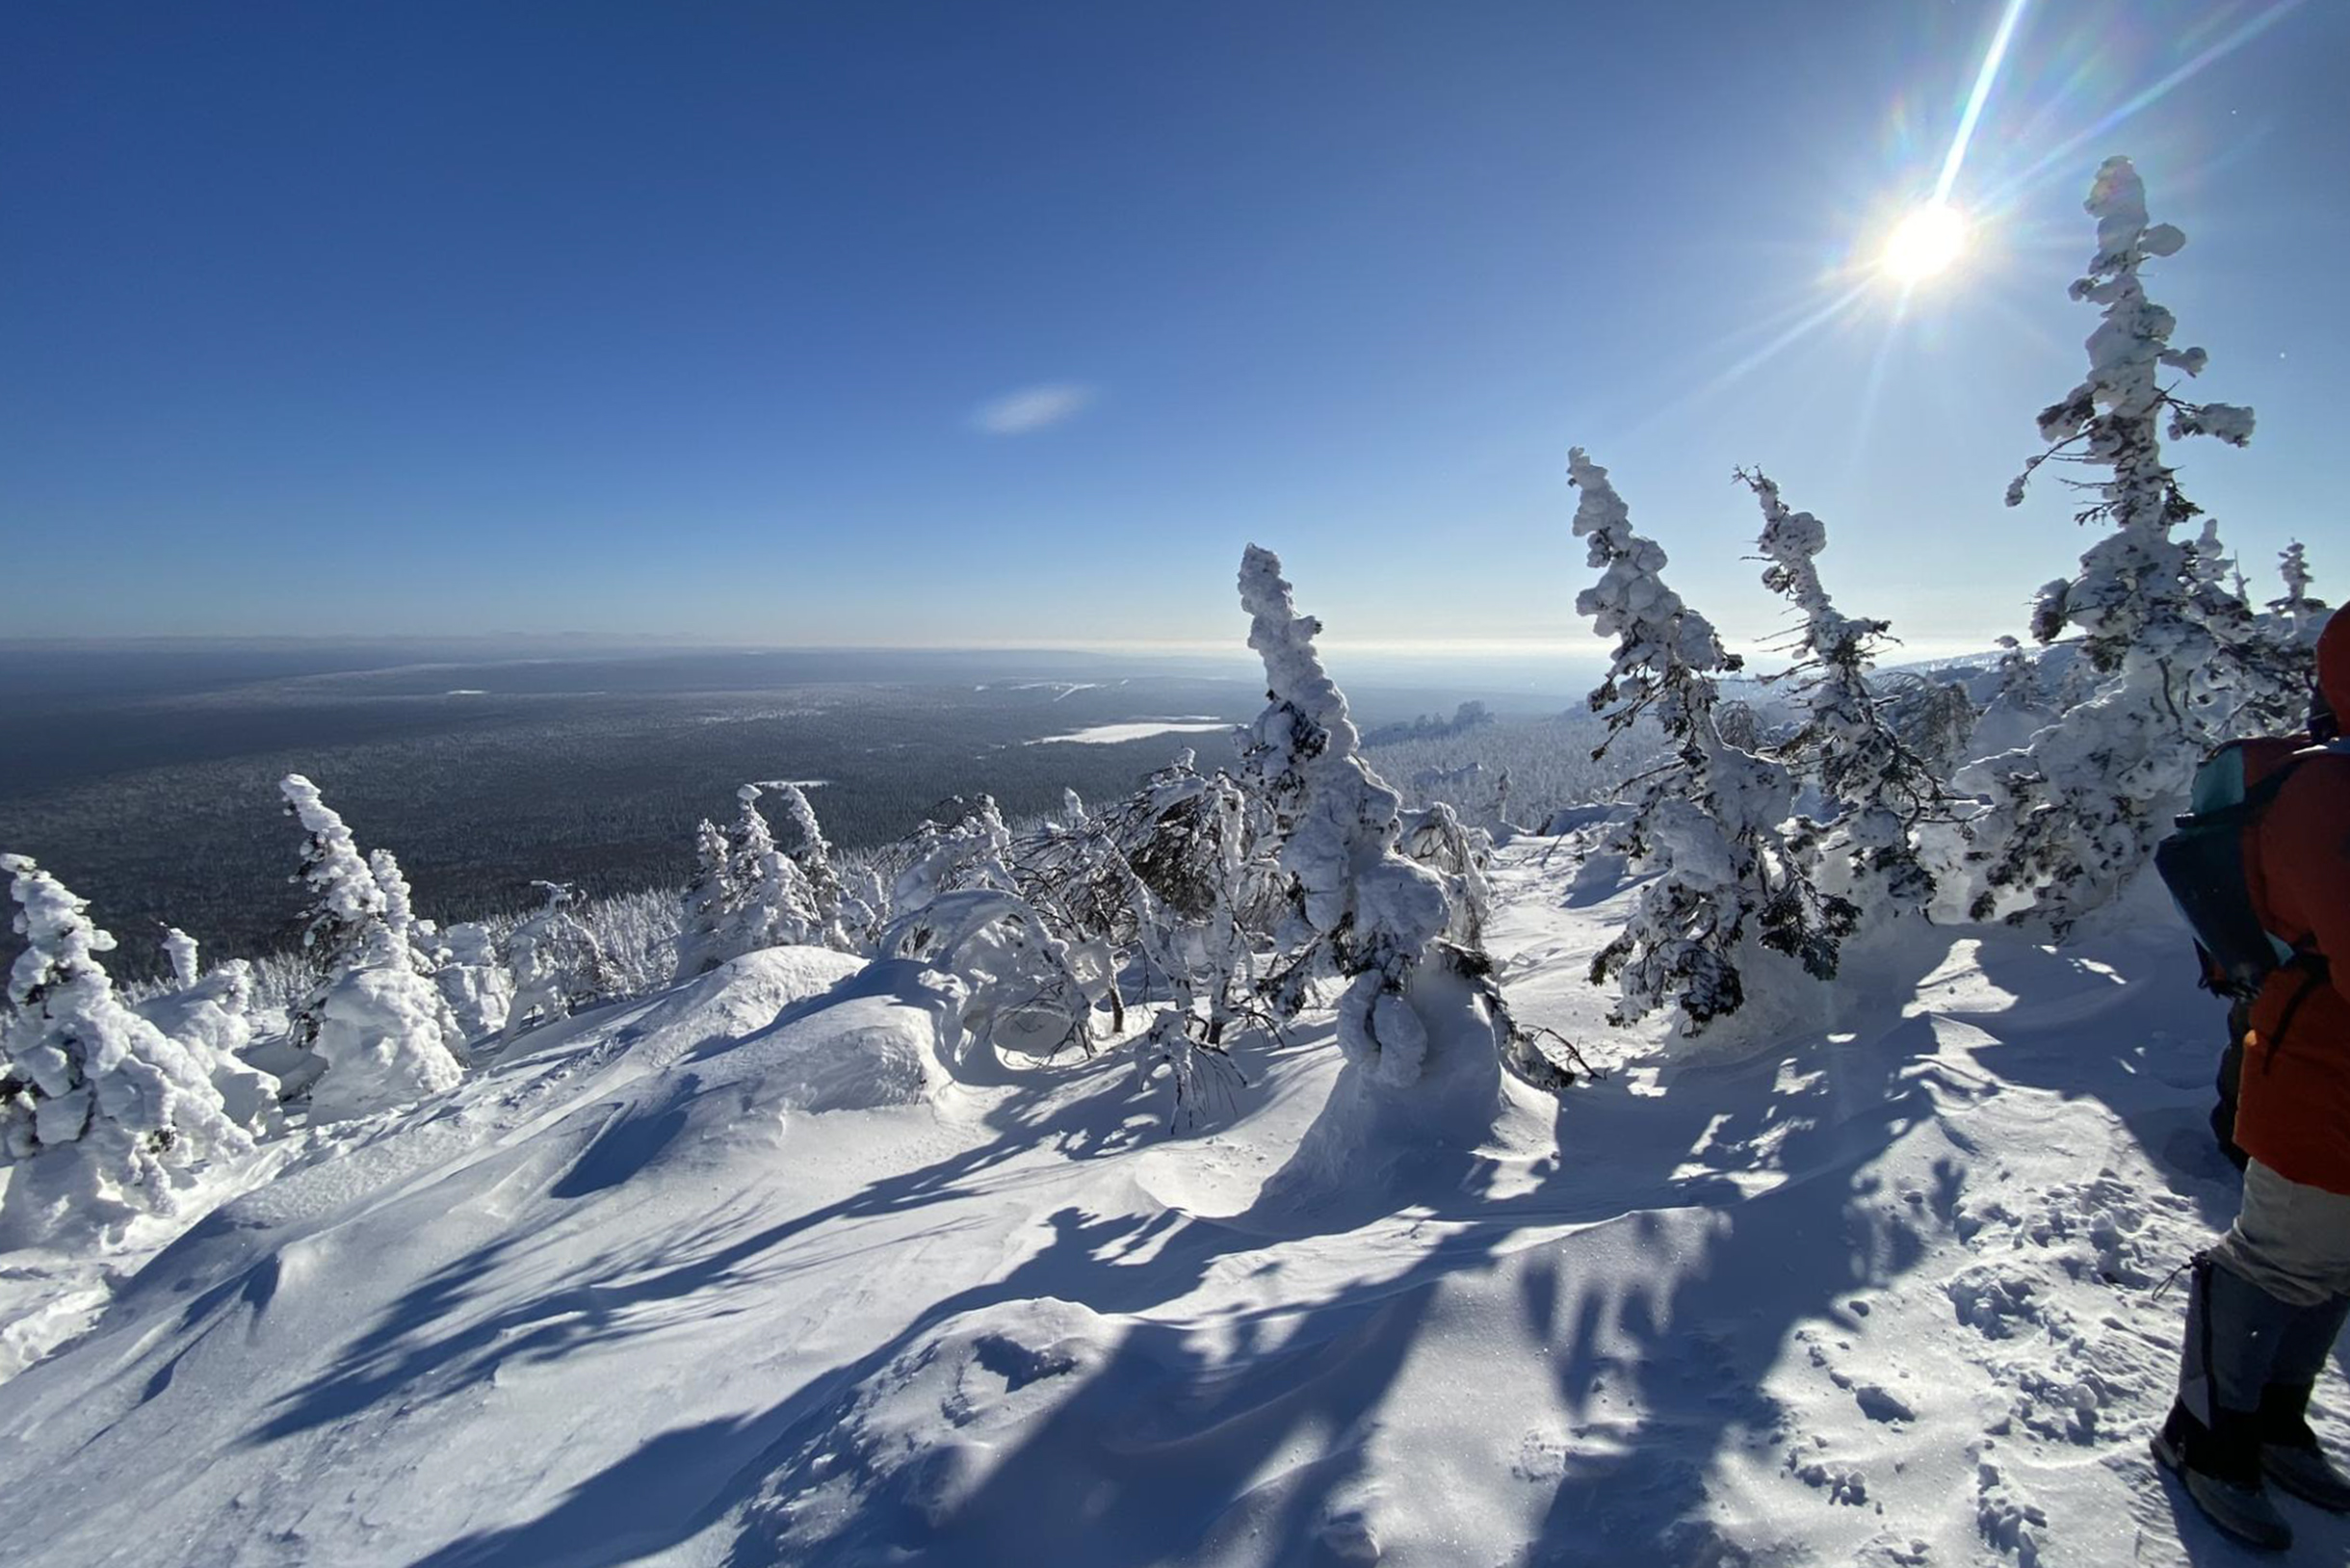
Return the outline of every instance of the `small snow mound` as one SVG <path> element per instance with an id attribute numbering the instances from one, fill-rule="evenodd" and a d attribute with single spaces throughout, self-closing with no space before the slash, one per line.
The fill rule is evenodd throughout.
<path id="1" fill-rule="evenodd" d="M 768 1536 L 772 1555 L 780 1560 L 897 1561 L 930 1547 L 945 1548 L 970 1513 L 1034 1513 L 1035 1499 L 996 1497 L 997 1472 L 1021 1453 L 1022 1440 L 1107 1361 L 1115 1326 L 1084 1307 L 1048 1296 L 978 1308 L 913 1337 L 803 1421 L 785 1465 L 747 1510 L 750 1537 Z M 1098 1452 L 1110 1434 L 1104 1430 L 1072 1435 L 1086 1452 Z"/>
<path id="2" fill-rule="evenodd" d="M 785 1012 L 830 992 L 865 968 L 862 959 L 819 947 L 793 946 L 768 949 L 738 957 L 662 995 L 617 1035 L 633 1063 L 657 1070 L 690 1052 L 710 1051 L 724 1042 L 739 1041 L 774 1025 Z M 566 1052 L 576 1048 L 577 1028 L 559 1025 L 525 1038 L 525 1045 L 552 1044 Z"/>

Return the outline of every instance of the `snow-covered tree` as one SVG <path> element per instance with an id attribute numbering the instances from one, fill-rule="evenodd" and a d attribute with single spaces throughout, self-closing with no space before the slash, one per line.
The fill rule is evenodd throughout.
<path id="1" fill-rule="evenodd" d="M 2331 612 L 2325 602 L 2309 594 L 2311 578 L 2303 542 L 2294 539 L 2280 555 L 2279 572 L 2285 590 L 2282 597 L 2268 602 L 2266 608 L 2285 625 L 2294 640 L 2312 647 Z"/>
<path id="2" fill-rule="evenodd" d="M 822 930 L 816 892 L 798 861 L 779 848 L 758 804 L 765 791 L 759 784 L 745 784 L 739 789 L 739 817 L 728 836 L 728 876 L 732 892 L 718 946 L 727 957 L 773 947 L 821 943 Z"/>
<path id="3" fill-rule="evenodd" d="M 1251 621 L 1249 642 L 1265 666 L 1268 704 L 1250 728 L 1243 771 L 1266 803 L 1280 868 L 1290 879 L 1291 914 L 1277 934 L 1284 957 L 1273 994 L 1277 1009 L 1293 1012 L 1313 980 L 1334 975 L 1347 981 L 1337 1010 L 1341 1049 L 1363 1082 L 1381 1091 L 1407 1090 L 1432 1072 L 1431 1050 L 1459 1020 L 1447 1016 L 1434 1036 L 1414 994 L 1431 965 L 1455 977 L 1489 978 L 1492 968 L 1481 953 L 1445 940 L 1455 920 L 1444 876 L 1401 853 L 1401 797 L 1366 765 L 1344 695 L 1323 667 L 1314 642 L 1321 623 L 1296 612 L 1277 556 L 1252 544 L 1244 553 L 1238 588 Z M 1539 1087 L 1561 1087 L 1568 1078 L 1498 1012 L 1499 990 L 1480 986 L 1499 1063 Z"/>
<path id="4" fill-rule="evenodd" d="M 958 797 L 944 801 L 909 835 L 902 863 L 892 879 L 889 902 L 893 918 L 919 909 L 943 893 L 977 887 L 1016 893 L 1016 882 L 1007 862 L 1012 836 L 993 797 L 983 793 L 969 799 Z"/>
<path id="5" fill-rule="evenodd" d="M 295 1044 L 315 1051 L 325 1070 L 308 1094 L 314 1120 L 328 1120 L 412 1102 L 455 1086 L 462 1072 L 451 1050 L 451 1018 L 413 944 L 413 916 L 396 926 L 393 903 L 405 903 L 405 884 L 389 862 L 383 875 L 359 853 L 348 828 L 308 779 L 295 773 L 280 783 L 287 809 L 307 834 L 300 877 L 310 890 L 302 920 L 303 948 L 319 978 L 289 1017 L 289 1034 Z"/>
<path id="6" fill-rule="evenodd" d="M 789 783 L 750 784 L 739 788 L 737 819 L 723 833 L 705 819 L 697 832 L 696 872 L 687 890 L 674 977 L 683 981 L 743 954 L 777 946 L 814 944 L 848 950 L 856 945 L 848 928 L 873 924 L 859 901 L 847 896 L 805 794 Z M 783 805 L 788 844 L 779 845 L 758 802 L 770 791 Z"/>
<path id="7" fill-rule="evenodd" d="M 477 1041 L 503 1033 L 515 997 L 514 978 L 501 958 L 489 928 L 478 923 L 457 923 L 443 931 L 433 979 L 460 1040 Z"/>
<path id="8" fill-rule="evenodd" d="M 2102 522 L 2113 530 L 2085 552 L 2076 577 L 2044 590 L 2042 626 L 2077 626 L 2085 635 L 2085 650 L 2101 671 L 2119 671 L 2129 659 L 2169 666 L 2203 652 L 2186 611 L 2192 563 L 2171 531 L 2201 511 L 2180 490 L 2160 448 L 2165 417 L 2172 438 L 2205 433 L 2240 448 L 2255 429 L 2250 408 L 2187 402 L 2160 380 L 2166 367 L 2195 377 L 2208 362 L 2205 350 L 2170 347 L 2176 317 L 2147 299 L 2139 274 L 2146 260 L 2175 255 L 2186 239 L 2176 226 L 2150 222 L 2143 184 L 2128 158 L 2114 157 L 2102 164 L 2084 207 L 2098 222 L 2097 247 L 2084 276 L 2073 283 L 2073 298 L 2103 305 L 2100 324 L 2087 340 L 2090 373 L 2071 393 L 2040 413 L 2039 430 L 2048 446 L 2010 484 L 2008 503 L 2019 506 L 2033 471 L 2050 459 L 2104 468 L 2105 479 L 2076 483 L 2094 498 L 2076 514 L 2079 523 Z"/>
<path id="9" fill-rule="evenodd" d="M 1265 664 L 1268 705 L 1252 726 L 1245 760 L 1273 814 L 1281 867 L 1292 880 L 1294 902 L 1288 928 L 1279 933 L 1292 981 L 1284 1006 L 1301 1003 L 1303 985 L 1324 974 L 1344 975 L 1349 982 L 1340 1007 L 1340 1042 L 1349 1061 L 1383 1086 L 1407 1087 L 1420 1076 L 1428 1044 L 1426 1029 L 1408 1005 L 1412 973 L 1451 922 L 1442 879 L 1398 853 L 1401 799 L 1358 756 L 1359 735 L 1338 688 L 1323 668 L 1314 643 L 1321 623 L 1296 612 L 1277 556 L 1252 544 L 1244 553 L 1239 591 L 1252 621 L 1248 641 Z"/>
<path id="10" fill-rule="evenodd" d="M 383 897 L 383 917 L 387 925 L 398 934 L 410 942 L 411 950 L 418 953 L 420 972 L 430 973 L 431 966 L 417 941 L 419 923 L 414 913 L 411 887 L 392 852 L 379 848 L 369 851 L 367 859 L 368 868 Z"/>
<path id="11" fill-rule="evenodd" d="M 2190 671 L 2185 682 L 2188 727 L 2206 745 L 2239 735 L 2286 733 L 2298 728 L 2306 717 L 2312 667 L 2313 642 L 2304 642 L 2281 617 L 2261 615 L 2248 600 L 2243 576 L 2218 535 L 2217 520 L 2206 516 L 2200 536 L 2187 547 L 2188 611 L 2211 644 L 2212 656 Z"/>
<path id="12" fill-rule="evenodd" d="M 1655 871 L 1624 929 L 1592 962 L 1591 980 L 1620 985 L 1613 1020 L 1627 1022 L 1672 1006 L 1683 1036 L 1691 1037 L 1744 1006 L 1757 946 L 1792 957 L 1816 979 L 1834 976 L 1840 942 L 1854 927 L 1856 912 L 1847 901 L 1820 895 L 1779 836 L 1793 802 L 1794 783 L 1784 767 L 1726 743 L 1717 729 L 1718 675 L 1741 668 L 1741 660 L 1724 650 L 1710 620 L 1684 605 L 1659 575 L 1668 560 L 1660 546 L 1632 530 L 1628 508 L 1599 466 L 1580 447 L 1570 452 L 1570 480 L 1580 492 L 1573 528 L 1603 575 L 1578 597 L 1577 611 L 1616 641 L 1607 674 L 1589 698 L 1593 712 L 1606 712 L 1611 742 L 1645 715 L 1653 718 L 1671 746 L 1664 761 L 1632 782 L 1632 814 L 1607 844 L 1634 867 Z"/>
<path id="13" fill-rule="evenodd" d="M 539 881 L 532 885 L 544 896 L 542 907 L 517 925 L 507 940 L 515 988 L 501 1037 L 510 1041 L 526 1025 L 550 1023 L 618 989 L 618 975 L 596 936 L 573 912 L 574 889 L 566 884 Z"/>
<path id="14" fill-rule="evenodd" d="M 802 787 L 788 781 L 774 781 L 765 786 L 778 803 L 781 831 L 775 842 L 799 872 L 806 888 L 814 927 L 804 940 L 845 951 L 853 946 L 846 926 L 855 923 L 859 911 L 844 911 L 845 887 L 835 868 L 832 846 L 824 838 L 817 816 Z"/>
<path id="15" fill-rule="evenodd" d="M 2040 667 L 2041 655 L 2024 647 L 2017 638 L 2002 635 L 1997 641 L 2000 650 L 1996 669 L 1996 684 L 1976 721 L 1966 752 L 1969 758 L 1990 757 L 2025 746 L 2034 733 L 2058 719 L 2060 693 L 2050 690 Z"/>
<path id="16" fill-rule="evenodd" d="M 1836 609 L 1818 574 L 1815 559 L 1826 545 L 1826 527 L 1815 514 L 1788 508 L 1777 484 L 1761 471 L 1739 471 L 1737 477 L 1754 491 L 1764 521 L 1757 545 L 1766 562 L 1762 585 L 1790 600 L 1802 621 L 1792 640 L 1793 663 L 1782 678 L 1792 679 L 1805 715 L 1795 736 L 1773 751 L 1778 758 L 1817 780 L 1829 809 L 1820 823 L 1800 819 L 1793 837 L 1798 847 L 1813 851 L 1819 884 L 1851 901 L 1863 914 L 1918 911 L 1931 899 L 1936 881 L 1919 857 L 1914 832 L 1921 822 L 1940 812 L 1945 795 L 1936 775 L 1892 725 L 1869 678 L 1888 622 L 1846 615 Z"/>
<path id="17" fill-rule="evenodd" d="M 674 978 L 679 982 L 712 971 L 733 954 L 721 952 L 721 939 L 735 896 L 727 834 L 706 817 L 696 825 L 695 871 L 684 893 Z"/>
<path id="18" fill-rule="evenodd" d="M 251 1130 L 229 1112 L 213 1074 L 227 1072 L 233 1086 L 267 1085 L 266 1077 L 195 1040 L 174 1039 L 120 1000 L 97 956 L 116 944 L 88 918 L 87 905 L 25 855 L 0 855 L 17 909 L 13 928 L 26 943 L 10 972 L 8 1018 L 0 1026 L 0 1157 L 18 1165 L 0 1203 L 7 1245 L 42 1240 L 75 1219 L 104 1226 L 145 1213 L 170 1213 L 193 1166 L 250 1151 Z"/>
<path id="19" fill-rule="evenodd" d="M 2083 555 L 2079 573 L 2041 590 L 2032 628 L 2042 641 L 2077 627 L 2089 666 L 2102 679 L 2096 695 L 2036 732 L 2025 748 L 1976 764 L 1973 779 L 1990 792 L 1991 807 L 1968 825 L 1979 882 L 1970 909 L 1977 920 L 2001 916 L 2061 939 L 2082 916 L 2110 901 L 2143 866 L 2179 809 L 2196 763 L 2234 718 L 2209 697 L 2229 664 L 2244 654 L 2215 613 L 2215 583 L 2198 579 L 2194 548 L 2173 537 L 2173 529 L 2199 514 L 2163 459 L 2161 438 L 2205 434 L 2242 447 L 2254 431 L 2250 409 L 2185 401 L 2160 379 L 2165 368 L 2195 377 L 2207 363 L 2204 350 L 2170 347 L 2176 318 L 2147 298 L 2139 273 L 2148 260 L 2176 254 L 2185 238 L 2175 226 L 2150 222 L 2143 185 L 2128 159 L 2112 158 L 2100 168 L 2085 206 L 2098 222 L 2097 248 L 2072 295 L 2104 308 L 2087 342 L 2089 375 L 2039 419 L 2044 450 L 2010 485 L 2008 504 L 2019 504 L 2033 471 L 2051 458 L 2103 469 L 2103 479 L 2076 483 L 2092 498 L 2076 517 L 2109 528 Z"/>
<path id="20" fill-rule="evenodd" d="M 199 981 L 199 947 L 195 938 L 177 927 L 166 927 L 161 940 L 173 986 L 182 991 L 194 988 Z"/>
<path id="21" fill-rule="evenodd" d="M 252 968 L 245 960 L 231 960 L 204 973 L 196 941 L 178 928 L 166 928 L 162 940 L 172 978 L 171 987 L 136 1005 L 135 1010 L 170 1037 L 184 1045 L 205 1063 L 229 1119 L 258 1137 L 274 1122 L 280 1086 L 274 1077 L 248 1064 L 241 1056 L 254 1038 Z"/>
<path id="22" fill-rule="evenodd" d="M 1879 699 L 1879 712 L 1900 741 L 1919 758 L 1932 780 L 1944 780 L 1971 754 L 1969 749 L 1975 737 L 1980 716 L 1963 681 L 1909 671 L 1894 671 L 1879 675 L 1870 683 Z"/>
<path id="23" fill-rule="evenodd" d="M 305 905 L 300 918 L 301 950 L 318 980 L 289 1014 L 289 1033 L 296 1045 L 306 1047 L 314 1042 L 326 991 L 337 975 L 354 965 L 373 933 L 388 926 L 385 891 L 339 816 L 326 805 L 318 787 L 301 774 L 290 774 L 280 783 L 287 814 L 295 818 L 307 835 L 296 879 L 306 886 Z"/>

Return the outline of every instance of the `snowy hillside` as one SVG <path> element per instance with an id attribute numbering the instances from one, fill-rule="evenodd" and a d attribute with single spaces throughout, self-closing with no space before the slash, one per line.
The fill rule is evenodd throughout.
<path id="1" fill-rule="evenodd" d="M 991 1072 L 955 1058 L 934 973 L 802 947 L 756 953 L 667 991 L 543 1028 L 443 1098 L 270 1144 L 244 1192 L 127 1270 L 91 1331 L 0 1386 L 0 1562 L 56 1564 L 1175 1563 L 1280 1564 L 2211 1562 L 2233 1555 L 2150 1465 L 2144 1440 L 2169 1400 L 2184 1291 L 2164 1279 L 2232 1215 L 2235 1183 L 2202 1125 L 2221 1023 L 2167 914 L 2144 907 L 2063 951 L 1911 925 L 1900 948 L 1848 948 L 1843 1017 L 1742 1061 L 1680 1050 L 1547 1099 L 1512 1085 L 1498 1141 L 1420 1144 L 1395 1168 L 1323 1166 L 1340 1061 L 1327 1010 L 1240 1059 L 1251 1082 L 1203 1133 L 1169 1136 L 1164 1091 L 1136 1082 L 1130 1054 Z M 1583 974 L 1636 894 L 1580 895 L 1544 840 L 1501 852 L 1490 945 L 1524 1023 L 1617 1042 Z M 17 1253 L 6 1290 L 55 1331 L 90 1299 L 88 1263 Z M 2312 1562 L 2350 1551 L 2350 1525 L 2288 1504 Z M 2320 1433 L 2350 1439 L 2330 1386 Z"/>

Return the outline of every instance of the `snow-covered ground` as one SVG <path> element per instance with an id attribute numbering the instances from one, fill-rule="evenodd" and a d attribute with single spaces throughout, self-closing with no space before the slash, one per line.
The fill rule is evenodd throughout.
<path id="1" fill-rule="evenodd" d="M 2236 1560 L 2147 1460 L 2144 1438 L 2168 1402 L 2184 1290 L 2164 1280 L 2232 1215 L 2235 1181 L 2204 1129 L 2220 1009 L 2193 987 L 2182 936 L 2157 909 L 2117 934 L 2059 952 L 1971 936 L 1856 944 L 1833 1029 L 1733 1061 L 1642 1059 L 1540 1111 L 1527 1099 L 1492 1149 L 1423 1154 L 1355 1190 L 1276 1177 L 1322 1115 L 1339 1062 L 1326 1019 L 1253 1055 L 1234 1114 L 1198 1135 L 1168 1136 L 1164 1104 L 1119 1053 L 1012 1073 L 976 1073 L 942 1045 L 943 1001 L 922 970 L 795 948 L 755 954 L 678 989 L 547 1028 L 435 1103 L 281 1143 L 249 1187 L 150 1257 L 125 1256 L 95 1327 L 0 1386 L 0 1561 L 52 1564 L 2039 1564 Z M 1584 965 L 1622 920 L 1624 894 L 1571 894 L 1563 861 L 1533 842 L 1503 852 L 1493 944 L 1521 1014 L 1619 1061 L 1646 1046 L 1607 1031 Z M 15 1256 L 0 1285 L 55 1329 L 108 1288 L 86 1265 Z M 2307 1562 L 2342 1559 L 2350 1527 L 2287 1503 Z M 2321 1436 L 2350 1446 L 2337 1385 L 2319 1390 Z"/>

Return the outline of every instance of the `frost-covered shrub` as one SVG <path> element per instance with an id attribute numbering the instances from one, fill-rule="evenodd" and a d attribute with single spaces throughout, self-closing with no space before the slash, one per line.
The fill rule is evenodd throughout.
<path id="1" fill-rule="evenodd" d="M 1804 713 L 1800 726 L 1773 754 L 1818 783 L 1828 809 L 1819 822 L 1800 818 L 1790 839 L 1799 851 L 1809 851 L 1820 885 L 1852 902 L 1863 915 L 1920 910 L 1933 896 L 1935 880 L 1919 857 L 1914 835 L 1919 823 L 1942 809 L 1944 794 L 1932 769 L 1895 731 L 1869 678 L 1888 622 L 1845 615 L 1834 607 L 1814 561 L 1826 544 L 1826 527 L 1815 514 L 1789 510 L 1775 483 L 1757 470 L 1736 476 L 1754 491 L 1765 521 L 1757 545 L 1766 562 L 1762 585 L 1792 602 L 1802 619 L 1793 640 L 1793 663 L 1781 678 L 1791 681 Z"/>
<path id="2" fill-rule="evenodd" d="M 527 1026 L 556 1021 L 618 989 L 618 977 L 597 937 L 573 910 L 574 890 L 567 884 L 539 881 L 532 885 L 544 896 L 541 909 L 518 924 L 507 940 L 514 989 L 503 1031 L 503 1039 L 510 1040 Z"/>
<path id="3" fill-rule="evenodd" d="M 2203 350 L 2170 348 L 2175 317 L 2147 299 L 2139 273 L 2147 260 L 2175 254 L 2185 242 L 2180 229 L 2149 222 L 2143 185 L 2128 159 L 2113 157 L 2101 166 L 2085 206 L 2098 224 L 2097 248 L 2072 295 L 2104 308 L 2087 343 L 2089 374 L 2067 397 L 2042 412 L 2038 427 L 2049 446 L 2009 487 L 2009 504 L 2019 504 L 2030 475 L 2050 458 L 2103 469 L 2105 477 L 2078 484 L 2093 499 L 2076 515 L 2110 529 L 2083 554 L 2079 573 L 2043 588 L 2033 617 L 2033 635 L 2047 642 L 2069 627 L 2080 630 L 2087 665 L 2102 681 L 2094 695 L 2035 733 L 2024 747 L 1975 764 L 1967 780 L 1989 793 L 1990 807 L 1968 824 L 1975 881 L 1970 910 L 1975 919 L 2001 917 L 2061 940 L 2082 916 L 2109 902 L 2143 866 L 2182 802 L 2195 763 L 2233 719 L 2211 696 L 2244 652 L 2214 612 L 2214 584 L 2198 578 L 2193 549 L 2172 536 L 2174 528 L 2198 514 L 2163 460 L 2161 435 L 2204 434 L 2242 447 L 2254 430 L 2250 409 L 2183 401 L 2160 379 L 2165 368 L 2195 377 L 2207 361 Z"/>
<path id="4" fill-rule="evenodd" d="M 1662 729 L 1670 748 L 1665 759 L 1632 782 L 1631 816 L 1609 835 L 1606 848 L 1658 875 L 1644 887 L 1623 931 L 1592 961 L 1592 982 L 1617 981 L 1620 998 L 1610 1016 L 1621 1024 L 1672 1006 L 1681 1034 L 1689 1038 L 1744 1006 L 1757 946 L 1795 958 L 1816 979 L 1834 977 L 1841 939 L 1854 928 L 1854 906 L 1840 898 L 1821 897 L 1779 834 L 1793 801 L 1794 785 L 1786 768 L 1724 742 L 1717 727 L 1718 674 L 1739 669 L 1741 661 L 1724 651 L 1710 621 L 1686 606 L 1659 576 L 1668 560 L 1660 546 L 1632 531 L 1628 509 L 1601 468 L 1578 448 L 1570 453 L 1570 480 L 1580 491 L 1573 533 L 1589 540 L 1589 561 L 1603 575 L 1578 598 L 1577 611 L 1616 642 L 1607 675 L 1589 698 L 1593 712 L 1606 712 L 1611 738 L 1647 716 Z"/>
<path id="5" fill-rule="evenodd" d="M 1404 855 L 1437 875 L 1444 882 L 1451 916 L 1445 934 L 1450 940 L 1465 947 L 1481 948 L 1492 905 L 1491 889 L 1486 874 L 1492 857 L 1493 838 L 1484 828 L 1464 824 L 1450 806 L 1438 800 L 1423 811 L 1403 814 L 1398 849 Z"/>
<path id="6" fill-rule="evenodd" d="M 1406 1090 L 1435 1070 L 1430 1049 L 1458 1030 L 1449 1016 L 1438 1020 L 1436 1033 L 1415 1005 L 1415 989 L 1426 965 L 1484 978 L 1492 968 L 1480 953 L 1445 940 L 1455 920 L 1444 876 L 1401 853 L 1401 797 L 1365 765 L 1345 698 L 1320 663 L 1314 641 L 1321 623 L 1296 612 L 1277 556 L 1252 544 L 1245 550 L 1238 587 L 1251 620 L 1249 643 L 1265 663 L 1268 705 L 1250 728 L 1241 775 L 1265 805 L 1279 867 L 1290 879 L 1288 917 L 1276 934 L 1283 955 L 1272 997 L 1279 1011 L 1294 1011 L 1314 980 L 1334 975 L 1348 981 L 1337 1006 L 1339 1045 L 1364 1083 L 1383 1091 Z M 1539 1086 L 1559 1087 L 1567 1078 L 1501 1016 L 1489 1016 L 1499 1063 Z"/>
<path id="7" fill-rule="evenodd" d="M 1240 1029 L 1276 1023 L 1258 993 L 1259 960 L 1282 907 L 1285 879 L 1270 857 L 1266 811 L 1237 778 L 1221 770 L 1202 774 L 1188 749 L 1150 776 L 1139 793 L 1092 819 L 1117 849 L 1112 872 L 1136 918 L 1130 947 L 1140 967 L 1143 998 L 1162 1000 L 1137 1053 L 1138 1070 L 1146 1080 L 1162 1078 L 1171 1085 L 1176 1122 L 1197 1120 L 1218 1096 L 1242 1081 L 1230 1051 Z"/>
<path id="8" fill-rule="evenodd" d="M 25 944 L 9 976 L 10 1013 L 0 1028 L 0 1157 L 18 1165 L 0 1203 L 6 1240 L 12 1245 L 45 1239 L 75 1219 L 105 1227 L 143 1213 L 170 1213 L 192 1166 L 250 1151 L 253 1130 L 229 1111 L 219 1079 L 256 1121 L 274 1095 L 268 1077 L 195 1039 L 174 1039 L 121 1001 L 96 955 L 115 947 L 113 938 L 89 921 L 86 905 L 26 856 L 0 855 L 18 910 L 13 926 Z"/>
<path id="9" fill-rule="evenodd" d="M 1013 838 L 993 799 L 982 794 L 969 801 L 954 798 L 937 818 L 923 822 L 907 846 L 890 891 L 890 918 L 879 944 L 881 956 L 916 959 L 957 978 L 966 989 L 961 1020 L 967 1034 L 991 1049 L 1045 1058 L 1071 1047 L 1091 1053 L 1093 1006 L 1112 989 L 1112 965 L 1100 948 L 1058 934 L 1024 895 L 1007 860 Z"/>
<path id="10" fill-rule="evenodd" d="M 456 1028 L 413 941 L 415 925 L 396 864 L 379 850 L 375 866 L 360 855 L 345 823 L 309 780 L 296 773 L 281 783 L 288 810 L 307 834 L 300 877 L 310 891 L 302 921 L 303 946 L 318 978 L 288 1019 L 291 1043 L 316 1053 L 324 1070 L 308 1092 L 313 1118 L 324 1121 L 401 1105 L 454 1087 L 462 1072 L 450 1048 Z"/>

